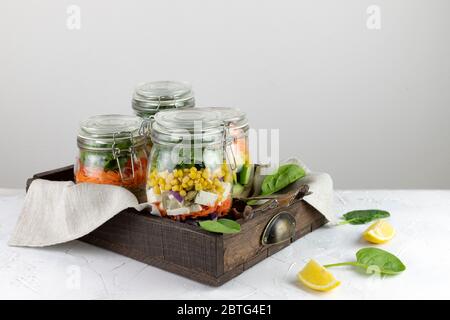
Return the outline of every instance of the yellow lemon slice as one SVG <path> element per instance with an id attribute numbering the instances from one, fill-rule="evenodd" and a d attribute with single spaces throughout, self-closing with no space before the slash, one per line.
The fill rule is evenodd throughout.
<path id="1" fill-rule="evenodd" d="M 392 239 L 395 235 L 395 229 L 387 221 L 383 220 L 378 220 L 366 229 L 363 234 L 363 238 L 371 243 L 380 244 L 384 243 Z"/>
<path id="2" fill-rule="evenodd" d="M 334 278 L 334 276 L 324 267 L 315 261 L 311 259 L 301 271 L 297 275 L 299 281 L 309 288 L 320 291 L 328 291 L 340 285 L 340 282 Z"/>

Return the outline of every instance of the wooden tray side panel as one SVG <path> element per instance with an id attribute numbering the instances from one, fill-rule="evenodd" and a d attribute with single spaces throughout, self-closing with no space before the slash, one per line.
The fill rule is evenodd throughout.
<path id="1" fill-rule="evenodd" d="M 204 272 L 211 275 L 218 276 L 218 266 L 216 253 L 217 239 L 216 235 L 206 235 L 187 229 L 179 227 L 175 223 L 172 225 L 164 225 L 162 229 L 162 244 L 164 259 L 169 262 L 191 269 L 194 272 Z"/>
<path id="2" fill-rule="evenodd" d="M 186 267 L 173 263 L 169 262 L 165 259 L 155 258 L 142 251 L 134 249 L 130 250 L 131 249 L 118 243 L 113 243 L 100 238 L 94 233 L 90 233 L 79 240 L 96 246 L 108 250 L 112 251 L 152 266 L 157 267 L 165 271 L 174 273 L 199 282 L 213 286 L 219 286 L 228 281 L 237 275 L 230 273 L 220 276 L 211 275 L 207 273 L 196 271 Z"/>
<path id="3" fill-rule="evenodd" d="M 97 242 L 102 244 L 101 246 L 116 252 L 120 249 L 120 253 L 128 256 L 132 255 L 135 259 L 146 262 L 160 260 L 165 262 L 169 265 L 177 265 L 196 272 L 204 273 L 214 276 L 218 276 L 218 266 L 216 252 L 217 240 L 218 236 L 205 234 L 191 230 L 188 228 L 181 228 L 178 223 L 151 216 L 146 216 L 137 212 L 133 209 L 127 209 L 120 213 L 92 232 L 87 236 L 79 239 L 90 243 Z"/>
<path id="4" fill-rule="evenodd" d="M 286 247 L 292 242 L 312 231 L 314 226 L 323 225 L 326 221 L 318 211 L 304 201 L 300 201 L 287 208 L 279 208 L 271 212 L 263 213 L 249 221 L 244 223 L 241 227 L 241 232 L 232 236 L 224 237 L 224 271 L 226 272 L 242 264 L 253 265 L 266 257 L 271 255 Z M 265 246 L 261 245 L 261 238 L 264 230 L 269 220 L 275 215 L 282 211 L 287 211 L 296 219 L 296 232 L 292 238 L 280 244 Z M 249 262 L 253 260 L 253 263 Z"/>
<path id="5" fill-rule="evenodd" d="M 267 257 L 267 247 L 261 246 L 261 236 L 267 223 L 277 212 L 266 212 L 256 216 L 252 219 L 241 224 L 241 231 L 237 234 L 229 236 L 224 236 L 224 272 L 228 272 L 239 265 L 243 265 L 246 261 L 263 252 L 263 256 Z"/>
<path id="6" fill-rule="evenodd" d="M 132 251 L 134 256 L 139 256 L 138 260 L 151 259 L 163 259 L 161 224 L 156 221 L 148 219 L 140 215 L 133 209 L 126 209 L 89 234 L 90 237 L 84 237 L 79 240 L 85 241 L 94 238 L 108 245 L 108 249 L 115 251 L 114 246 L 119 246 L 128 253 Z"/>

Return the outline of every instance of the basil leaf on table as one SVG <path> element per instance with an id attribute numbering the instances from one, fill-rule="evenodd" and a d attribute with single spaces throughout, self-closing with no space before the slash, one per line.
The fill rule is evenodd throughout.
<path id="1" fill-rule="evenodd" d="M 284 188 L 290 184 L 305 176 L 305 171 L 299 165 L 295 164 L 287 164 L 280 166 L 276 172 L 272 174 L 265 177 L 262 184 L 261 189 L 261 195 L 269 195 L 274 193 Z"/>
<path id="2" fill-rule="evenodd" d="M 200 227 L 207 231 L 217 233 L 230 234 L 240 232 L 240 224 L 233 220 L 227 219 L 220 219 L 216 220 L 210 220 L 200 221 L 199 223 Z"/>
<path id="3" fill-rule="evenodd" d="M 348 224 L 356 225 L 365 224 L 374 220 L 376 220 L 389 217 L 390 216 L 389 212 L 382 210 L 374 209 L 371 209 L 367 210 L 357 210 L 349 212 L 343 215 L 343 217 L 344 221 L 340 222 L 340 224 L 345 224 L 350 223 Z"/>
<path id="4" fill-rule="evenodd" d="M 347 262 L 332 264 L 324 265 L 325 268 L 340 266 L 350 265 L 363 268 L 368 270 L 370 267 L 371 271 L 378 271 L 382 274 L 387 274 L 392 275 L 400 273 L 406 269 L 405 265 L 394 255 L 384 250 L 372 247 L 368 247 L 359 250 L 356 254 L 356 261 L 352 262 Z"/>

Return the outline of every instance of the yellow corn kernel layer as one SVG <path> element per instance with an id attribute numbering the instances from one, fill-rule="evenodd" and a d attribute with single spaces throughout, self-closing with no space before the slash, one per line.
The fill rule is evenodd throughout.
<path id="1" fill-rule="evenodd" d="M 170 191 L 170 190 L 179 192 L 181 196 L 185 196 L 187 192 L 192 190 L 199 191 L 203 190 L 210 192 L 214 192 L 220 195 L 224 190 L 220 179 L 222 178 L 226 182 L 231 182 L 233 177 L 227 165 L 223 164 L 222 166 L 212 172 L 209 168 L 199 169 L 195 167 L 180 169 L 175 169 L 171 172 L 167 171 L 158 172 L 157 169 L 153 169 L 149 174 L 148 179 L 148 187 L 153 187 L 154 193 L 159 194 L 164 191 Z"/>

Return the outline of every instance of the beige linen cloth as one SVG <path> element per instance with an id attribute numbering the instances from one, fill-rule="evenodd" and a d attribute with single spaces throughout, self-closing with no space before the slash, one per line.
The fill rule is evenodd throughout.
<path id="1" fill-rule="evenodd" d="M 23 208 L 11 238 L 8 244 L 12 246 L 40 247 L 53 245 L 77 239 L 91 232 L 126 208 L 133 207 L 139 211 L 148 206 L 148 204 L 138 204 L 137 198 L 129 191 L 121 187 L 86 183 L 76 184 L 69 182 L 50 181 L 39 179 L 32 182 L 26 196 Z M 303 180 L 309 187 L 312 194 L 305 197 L 304 200 L 314 207 L 320 212 L 331 222 L 335 221 L 335 217 L 332 213 L 333 187 L 332 179 L 328 174 L 311 172 L 305 167 L 307 175 Z"/>
<path id="2" fill-rule="evenodd" d="M 24 205 L 8 245 L 15 246 L 42 247 L 67 242 L 81 237 L 94 230 L 124 209 L 131 207 L 141 210 L 148 205 L 139 205 L 136 197 L 126 189 L 117 186 L 93 184 L 89 183 L 75 184 L 69 181 L 63 182 L 38 179 L 33 181 L 26 195 Z"/>

